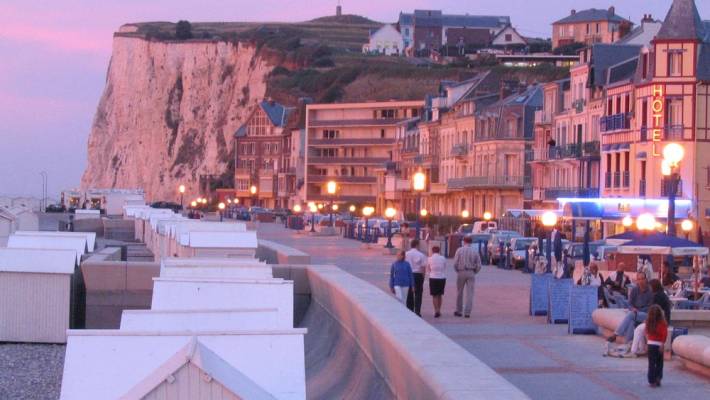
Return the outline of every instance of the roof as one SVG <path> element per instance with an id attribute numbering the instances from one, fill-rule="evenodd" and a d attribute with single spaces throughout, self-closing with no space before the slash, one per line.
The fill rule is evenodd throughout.
<path id="1" fill-rule="evenodd" d="M 442 10 L 415 10 L 414 13 L 414 18 L 413 16 L 415 26 L 422 27 L 438 27 L 442 26 Z"/>
<path id="2" fill-rule="evenodd" d="M 636 27 L 628 34 L 619 40 L 615 42 L 615 44 L 648 45 L 654 39 L 663 24 L 659 21 L 655 21 L 653 22 L 644 22 L 640 25 Z"/>
<path id="3" fill-rule="evenodd" d="M 7 272 L 44 273 L 53 274 L 73 274 L 77 265 L 76 253 L 71 250 L 12 248 L 0 248 L 0 272 Z"/>
<path id="4" fill-rule="evenodd" d="M 24 236 L 12 235 L 8 238 L 7 247 L 10 248 L 37 249 L 62 250 L 73 250 L 75 254 L 76 262 L 78 265 L 81 260 L 81 256 L 86 253 L 87 247 L 87 239 L 80 237 L 67 237 L 45 236 Z"/>
<path id="5" fill-rule="evenodd" d="M 239 232 L 199 232 L 191 231 L 189 234 L 189 246 L 195 248 L 195 247 L 204 248 L 238 248 L 257 249 L 257 236 L 255 231 Z"/>
<path id="6" fill-rule="evenodd" d="M 612 66 L 637 56 L 640 52 L 642 46 L 638 45 L 599 44 L 592 45 L 592 60 L 591 65 L 594 73 L 590 75 L 592 85 L 599 86 L 604 85 L 607 80 L 607 70 Z"/>
<path id="7" fill-rule="evenodd" d="M 663 40 L 696 39 L 701 41 L 705 39 L 705 23 L 701 20 L 696 6 L 694 0 L 674 0 L 656 37 L 656 40 Z"/>
<path id="8" fill-rule="evenodd" d="M 444 14 L 442 18 L 444 26 L 466 27 L 481 28 L 499 28 L 510 24 L 510 16 L 490 16 L 468 15 L 448 15 Z"/>
<path id="9" fill-rule="evenodd" d="M 95 248 L 96 234 L 95 232 L 63 232 L 41 231 L 17 231 L 13 234 L 21 236 L 39 236 L 62 237 L 74 237 L 85 238 L 87 242 L 87 247 L 89 251 L 94 251 Z"/>
<path id="10" fill-rule="evenodd" d="M 622 62 L 610 67 L 608 70 L 608 76 L 606 84 L 612 84 L 621 82 L 632 78 L 635 74 L 638 63 L 639 58 L 637 56 Z"/>
<path id="11" fill-rule="evenodd" d="M 398 23 L 401 25 L 413 25 L 413 14 L 400 12 L 399 17 Z"/>
<path id="12" fill-rule="evenodd" d="M 631 22 L 605 9 L 588 9 L 586 10 L 576 11 L 576 12 L 553 23 L 554 24 L 564 24 L 586 22 L 604 21 L 619 22 Z"/>
<path id="13" fill-rule="evenodd" d="M 527 43 L 527 39 L 518 33 L 511 25 L 507 25 L 502 29 L 492 38 L 492 42 L 493 42 L 499 37 L 505 34 L 506 32 L 511 31 L 513 32 L 520 37 L 521 40 L 525 43 Z"/>
<path id="14" fill-rule="evenodd" d="M 121 317 L 120 329 L 134 331 L 158 331 L 186 329 L 197 331 L 206 331 L 255 329 L 287 329 L 292 327 L 293 322 L 278 318 L 278 308 L 240 308 L 228 310 L 124 310 Z"/>
<path id="15" fill-rule="evenodd" d="M 697 79 L 704 81 L 710 81 L 710 43 L 706 42 L 700 46 L 700 50 L 699 55 L 697 66 Z"/>
<path id="16" fill-rule="evenodd" d="M 262 100 L 259 104 L 259 106 L 264 112 L 273 126 L 277 127 L 284 128 L 287 124 L 291 115 L 296 111 L 296 107 L 287 107 L 279 103 L 272 100 Z M 242 137 L 246 136 L 246 128 L 251 115 L 246 123 L 242 124 L 235 133 L 235 137 Z"/>

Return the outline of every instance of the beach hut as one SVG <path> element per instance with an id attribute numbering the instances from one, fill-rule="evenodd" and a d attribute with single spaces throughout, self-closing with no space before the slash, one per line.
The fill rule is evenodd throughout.
<path id="1" fill-rule="evenodd" d="M 40 343 L 66 343 L 66 329 L 83 327 L 84 315 L 85 291 L 74 250 L 27 249 L 23 248 L 0 248 L 0 341 Z"/>
<path id="2" fill-rule="evenodd" d="M 88 252 L 88 245 L 86 237 L 67 237 L 46 235 L 40 236 L 13 235 L 8 238 L 7 247 L 12 248 L 41 249 L 68 250 L 73 250 L 75 253 L 77 266 L 81 263 L 82 256 Z"/>
<path id="3" fill-rule="evenodd" d="M 16 231 L 13 235 L 24 236 L 34 236 L 57 237 L 66 237 L 85 238 L 88 252 L 92 252 L 95 250 L 96 240 L 96 232 L 64 232 L 42 231 Z"/>

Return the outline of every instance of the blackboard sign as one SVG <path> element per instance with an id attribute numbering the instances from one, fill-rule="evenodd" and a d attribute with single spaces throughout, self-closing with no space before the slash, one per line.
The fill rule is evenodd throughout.
<path id="1" fill-rule="evenodd" d="M 569 318 L 568 333 L 573 334 L 597 334 L 597 328 L 592 319 L 592 312 L 598 308 L 598 288 L 595 286 L 573 286 L 570 293 L 569 312 Z"/>
<path id="2" fill-rule="evenodd" d="M 549 304 L 548 323 L 567 323 L 569 318 L 569 312 L 570 292 L 572 285 L 572 279 L 551 279 L 549 282 Z"/>
<path id="3" fill-rule="evenodd" d="M 547 315 L 548 311 L 548 298 L 549 282 L 552 278 L 552 274 L 531 274 L 530 305 L 529 313 L 534 316 Z"/>

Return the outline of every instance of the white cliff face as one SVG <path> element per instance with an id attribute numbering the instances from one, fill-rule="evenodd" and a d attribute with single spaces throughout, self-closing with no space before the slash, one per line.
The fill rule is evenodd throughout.
<path id="1" fill-rule="evenodd" d="M 82 188 L 143 188 L 149 200 L 178 200 L 177 188 L 181 183 L 187 186 L 185 201 L 189 201 L 198 194 L 199 175 L 208 174 L 222 175 L 227 169 L 227 164 L 233 157 L 233 134 L 248 116 L 255 104 L 263 98 L 266 91 L 265 79 L 273 67 L 267 61 L 256 54 L 256 49 L 250 45 L 208 41 L 190 42 L 153 42 L 138 38 L 115 36 L 113 44 L 113 52 L 104 92 L 97 109 L 88 143 L 88 166 L 82 178 Z"/>

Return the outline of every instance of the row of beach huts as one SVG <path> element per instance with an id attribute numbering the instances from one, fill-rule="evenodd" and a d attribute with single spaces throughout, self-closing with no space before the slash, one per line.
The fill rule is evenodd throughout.
<path id="1" fill-rule="evenodd" d="M 81 264 L 97 250 L 96 233 L 70 232 L 16 231 L 8 236 L 6 247 L 0 247 L 0 342 L 67 343 L 60 399 L 305 399 L 304 329 L 294 328 L 293 305 L 293 282 L 274 277 L 271 266 L 256 259 L 257 235 L 243 223 L 189 220 L 168 210 L 154 209 L 144 205 L 126 205 L 123 220 L 133 220 L 136 240 L 145 243 L 160 264 L 159 276 L 154 277 L 150 310 L 123 310 L 119 329 L 84 329 L 82 314 L 85 301 Z"/>

